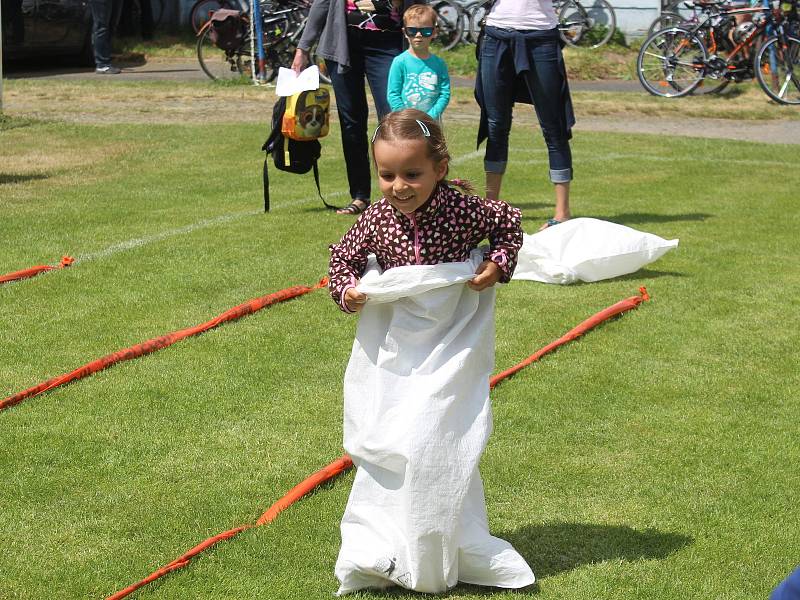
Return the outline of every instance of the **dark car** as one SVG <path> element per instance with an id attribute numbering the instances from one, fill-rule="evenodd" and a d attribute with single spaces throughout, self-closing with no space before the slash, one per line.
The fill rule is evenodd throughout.
<path id="1" fill-rule="evenodd" d="M 2 42 L 3 60 L 13 60 L 43 56 L 58 58 L 70 56 L 92 65 L 91 30 L 92 20 L 87 0 L 0 0 L 2 4 Z"/>

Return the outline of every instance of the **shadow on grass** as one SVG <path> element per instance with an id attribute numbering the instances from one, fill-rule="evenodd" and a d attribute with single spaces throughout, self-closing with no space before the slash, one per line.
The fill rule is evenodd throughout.
<path id="1" fill-rule="evenodd" d="M 516 202 L 512 200 L 508 200 L 509 204 L 514 207 L 522 210 L 543 209 L 552 209 L 554 205 L 552 202 L 543 202 L 539 203 L 533 202 Z M 523 213 L 523 220 L 527 218 L 536 218 L 534 217 L 526 217 Z"/>
<path id="2" fill-rule="evenodd" d="M 19 174 L 8 174 L 0 173 L 0 185 L 9 184 L 21 183 L 34 180 L 40 180 L 48 178 L 49 176 L 45 174 L 27 174 L 23 175 Z"/>
<path id="3" fill-rule="evenodd" d="M 745 93 L 745 89 L 739 86 L 730 83 L 727 87 L 720 92 L 718 92 L 711 94 L 714 97 L 730 100 L 737 98 Z"/>
<path id="4" fill-rule="evenodd" d="M 350 597 L 357 599 L 386 598 L 406 598 L 411 600 L 422 598 L 447 598 L 451 596 L 464 597 L 464 596 L 491 597 L 497 594 L 507 594 L 511 591 L 516 596 L 522 597 L 539 594 L 540 590 L 538 582 L 532 585 L 518 590 L 512 590 L 467 584 L 459 582 L 456 586 L 447 592 L 432 594 L 426 594 L 407 590 L 398 586 L 384 589 L 370 589 L 357 592 Z M 538 578 L 538 573 L 535 573 Z"/>
<path id="5" fill-rule="evenodd" d="M 610 216 L 604 220 L 624 225 L 628 225 L 646 223 L 657 223 L 683 221 L 704 221 L 716 215 L 705 213 L 664 214 L 648 213 L 623 213 L 618 215 Z"/>
<path id="6" fill-rule="evenodd" d="M 7 79 L 32 79 L 57 75 L 90 72 L 94 72 L 94 65 L 86 64 L 74 56 L 66 55 L 48 55 L 43 57 L 34 57 L 10 61 L 8 65 L 4 65 L 3 77 Z"/>
<path id="7" fill-rule="evenodd" d="M 694 542 L 693 538 L 685 535 L 659 531 L 654 529 L 636 530 L 627 526 L 578 523 L 547 523 L 538 525 L 529 525 L 511 532 L 498 533 L 498 537 L 508 540 L 523 556 L 532 567 L 539 580 L 585 565 L 610 560 L 621 560 L 662 559 Z"/>
<path id="8" fill-rule="evenodd" d="M 142 66 L 148 63 L 145 54 L 141 52 L 130 51 L 126 51 L 115 57 L 116 65 L 122 68 Z"/>
<path id="9" fill-rule="evenodd" d="M 18 128 L 27 127 L 35 124 L 41 121 L 35 119 L 15 117 L 11 117 L 6 115 L 0 114 L 0 131 L 5 131 Z"/>
<path id="10" fill-rule="evenodd" d="M 644 279 L 653 279 L 661 277 L 684 277 L 688 276 L 684 273 L 669 271 L 658 271 L 646 269 L 640 269 L 632 273 L 612 278 L 603 281 L 635 281 L 639 282 Z M 579 281 L 569 285 L 574 286 L 592 285 L 597 282 L 589 282 Z"/>
<path id="11" fill-rule="evenodd" d="M 610 560 L 661 560 L 694 542 L 693 538 L 685 535 L 660 531 L 653 529 L 636 530 L 628 526 L 575 523 L 547 523 L 538 525 L 528 525 L 511 532 L 499 532 L 497 536 L 510 542 L 532 567 L 538 582 L 545 578 L 589 564 Z M 456 596 L 491 596 L 498 592 L 505 593 L 509 591 L 460 583 L 451 592 Z M 383 590 L 370 590 L 354 597 L 375 598 L 415 598 L 419 596 L 400 587 Z M 537 595 L 540 591 L 538 583 L 515 592 L 517 596 Z M 450 593 L 436 595 L 446 598 Z"/>

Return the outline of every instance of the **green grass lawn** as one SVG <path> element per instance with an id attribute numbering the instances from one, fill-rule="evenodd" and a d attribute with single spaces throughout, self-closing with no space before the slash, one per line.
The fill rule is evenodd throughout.
<path id="1" fill-rule="evenodd" d="M 491 531 L 510 540 L 530 562 L 539 583 L 521 595 L 460 585 L 448 597 L 536 597 L 558 599 L 761 599 L 800 559 L 800 445 L 797 440 L 798 339 L 797 194 L 800 178 L 797 148 L 735 142 L 576 132 L 573 211 L 681 240 L 680 247 L 641 272 L 615 280 L 564 287 L 517 281 L 499 290 L 497 302 L 497 371 L 513 365 L 595 312 L 647 286 L 654 299 L 504 382 L 493 393 L 495 429 L 482 464 Z M 357 323 L 318 291 L 23 403 L 0 414 L 0 598 L 102 598 L 134 582 L 216 532 L 254 520 L 299 480 L 341 455 L 342 380 Z M 208 320 L 235 304 L 294 284 L 314 284 L 326 271 L 328 247 L 353 221 L 322 210 L 311 177 L 273 172 L 273 212 L 261 214 L 261 128 L 251 124 L 83 125 L 15 119 L 0 124 L 1 274 L 73 255 L 74 267 L 0 287 L 0 399 L 130 344 Z M 159 599 L 330 598 L 337 586 L 332 572 L 339 544 L 338 524 L 352 483 L 352 472 L 288 509 L 275 523 L 224 542 L 186 568 L 144 588 L 137 597 Z M 525 230 L 533 233 L 550 214 L 552 194 L 540 133 L 516 125 L 504 197 L 523 209 Z M 474 123 L 446 125 L 457 176 L 482 181 L 482 153 L 474 153 Z M 345 203 L 346 184 L 337 127 L 323 147 L 322 186 L 334 202 Z M 366 598 L 419 596 L 395 592 L 362 595 Z"/>
<path id="2" fill-rule="evenodd" d="M 571 79 L 588 80 L 611 79 L 636 79 L 635 63 L 638 52 L 638 43 L 632 47 L 627 47 L 617 44 L 608 44 L 597 49 L 569 47 L 565 47 L 563 51 L 569 74 Z M 477 65 L 475 53 L 475 46 L 471 44 L 460 44 L 447 52 L 434 48 L 434 51 L 446 61 L 451 76 L 475 77 Z"/>

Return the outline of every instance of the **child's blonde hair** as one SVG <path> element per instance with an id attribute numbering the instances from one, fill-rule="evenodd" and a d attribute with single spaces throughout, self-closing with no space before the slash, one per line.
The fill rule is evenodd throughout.
<path id="1" fill-rule="evenodd" d="M 378 140 L 390 142 L 395 141 L 406 141 L 420 139 L 426 143 L 428 157 L 437 164 L 444 160 L 448 160 L 448 167 L 441 181 L 457 186 L 467 193 L 474 193 L 474 188 L 468 181 L 459 179 L 447 180 L 446 177 L 449 170 L 450 154 L 439 122 L 424 112 L 413 108 L 409 108 L 387 114 L 381 121 L 374 133 L 372 140 L 372 146 Z M 412 8 L 418 6 L 423 5 L 413 5 Z"/>
<path id="2" fill-rule="evenodd" d="M 424 4 L 414 4 L 405 10 L 403 16 L 403 25 L 407 26 L 410 20 L 414 20 L 418 22 L 430 22 L 434 28 L 437 24 L 437 15 L 435 10 L 431 6 Z"/>

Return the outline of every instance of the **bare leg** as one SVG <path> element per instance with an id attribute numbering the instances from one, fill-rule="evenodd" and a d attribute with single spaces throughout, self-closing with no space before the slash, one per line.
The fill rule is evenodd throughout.
<path id="1" fill-rule="evenodd" d="M 554 183 L 556 202 L 553 220 L 559 222 L 563 222 L 571 218 L 571 214 L 569 204 L 569 191 L 570 185 L 569 181 L 564 183 Z M 539 231 L 541 231 L 552 225 L 550 221 L 549 221 L 540 227 Z"/>
<path id="2" fill-rule="evenodd" d="M 559 221 L 565 221 L 571 219 L 571 214 L 569 204 L 569 193 L 570 185 L 569 181 L 564 183 L 554 183 L 556 199 L 554 218 Z"/>
<path id="3" fill-rule="evenodd" d="M 499 173 L 486 172 L 486 183 L 485 198 L 493 200 L 498 200 L 499 198 L 503 174 Z"/>

